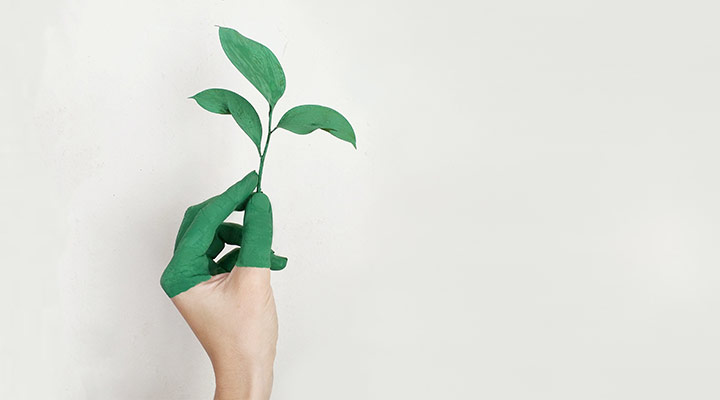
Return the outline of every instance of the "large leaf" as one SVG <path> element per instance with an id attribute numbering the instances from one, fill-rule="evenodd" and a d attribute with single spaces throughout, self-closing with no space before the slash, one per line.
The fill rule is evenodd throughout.
<path id="1" fill-rule="evenodd" d="M 258 114 L 252 105 L 245 99 L 241 96 L 231 91 L 223 89 L 214 88 L 205 90 L 191 97 L 196 100 L 199 105 L 208 111 L 219 114 L 231 114 L 237 123 L 250 138 L 256 146 L 259 153 L 262 133 L 262 126 Z"/>
<path id="2" fill-rule="evenodd" d="M 227 56 L 235 67 L 254 85 L 267 100 L 272 109 L 283 94 L 286 86 L 285 75 L 277 58 L 267 47 L 244 36 L 231 28 L 219 27 L 219 35 L 222 47 Z"/>
<path id="3" fill-rule="evenodd" d="M 279 121 L 278 126 L 289 131 L 302 135 L 307 134 L 317 129 L 325 130 L 334 136 L 340 139 L 350 143 L 356 148 L 356 138 L 352 127 L 345 117 L 336 111 L 330 108 L 318 105 L 301 105 L 288 110 Z"/>

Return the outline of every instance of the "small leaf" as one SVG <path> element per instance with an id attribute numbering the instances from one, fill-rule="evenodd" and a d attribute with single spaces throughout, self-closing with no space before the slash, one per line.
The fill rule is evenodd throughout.
<path id="1" fill-rule="evenodd" d="M 244 36 L 231 28 L 219 27 L 219 36 L 223 50 L 232 63 L 260 92 L 267 99 L 272 109 L 283 94 L 286 86 L 285 76 L 282 68 L 278 60 L 271 50 L 263 45 Z"/>
<path id="2" fill-rule="evenodd" d="M 352 127 L 345 117 L 336 111 L 330 108 L 318 105 L 301 105 L 288 110 L 279 121 L 278 126 L 289 131 L 302 135 L 307 134 L 317 129 L 325 130 L 334 136 L 340 139 L 350 143 L 356 148 L 356 138 Z"/>
<path id="3" fill-rule="evenodd" d="M 191 97 L 202 107 L 211 112 L 219 114 L 231 114 L 236 122 L 251 139 L 259 152 L 262 133 L 262 126 L 258 114 L 252 105 L 245 99 L 241 96 L 229 90 L 213 88 L 205 90 Z"/>

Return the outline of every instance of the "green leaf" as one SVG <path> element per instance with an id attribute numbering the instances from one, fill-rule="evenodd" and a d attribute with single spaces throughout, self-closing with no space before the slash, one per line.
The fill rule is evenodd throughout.
<path id="1" fill-rule="evenodd" d="M 258 114 L 252 105 L 245 99 L 241 96 L 231 91 L 223 89 L 213 88 L 203 91 L 191 97 L 202 107 L 211 112 L 219 114 L 231 114 L 234 119 L 237 123 L 250 138 L 256 146 L 259 153 L 262 133 L 262 126 Z"/>
<path id="2" fill-rule="evenodd" d="M 260 92 L 267 99 L 272 109 L 283 94 L 286 86 L 285 75 L 277 58 L 267 47 L 244 36 L 231 28 L 219 27 L 219 36 L 223 50 L 232 63 Z"/>
<path id="3" fill-rule="evenodd" d="M 334 136 L 340 139 L 350 143 L 356 148 L 356 138 L 352 127 L 345 117 L 336 111 L 330 108 L 318 105 L 301 105 L 288 110 L 279 121 L 278 126 L 289 131 L 302 135 L 307 134 L 317 129 L 325 130 Z"/>

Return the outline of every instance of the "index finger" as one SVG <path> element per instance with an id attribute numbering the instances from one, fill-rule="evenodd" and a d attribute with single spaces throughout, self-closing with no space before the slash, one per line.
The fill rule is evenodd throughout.
<path id="1" fill-rule="evenodd" d="M 256 171 L 252 171 L 241 180 L 233 185 L 221 194 L 211 199 L 198 211 L 178 245 L 178 251 L 185 252 L 197 256 L 205 254 L 213 240 L 217 228 L 236 208 L 247 200 L 257 186 L 258 178 Z"/>

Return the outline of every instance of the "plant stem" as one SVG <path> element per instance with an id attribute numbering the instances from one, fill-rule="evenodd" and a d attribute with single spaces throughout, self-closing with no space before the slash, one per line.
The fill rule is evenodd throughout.
<path id="1" fill-rule="evenodd" d="M 272 118 L 273 108 L 269 109 L 267 130 L 268 130 L 267 136 L 263 152 L 260 156 L 260 162 L 258 174 L 258 179 L 257 192 L 261 192 L 261 186 L 265 157 L 267 153 L 270 139 L 272 133 L 275 129 L 270 129 Z"/>

